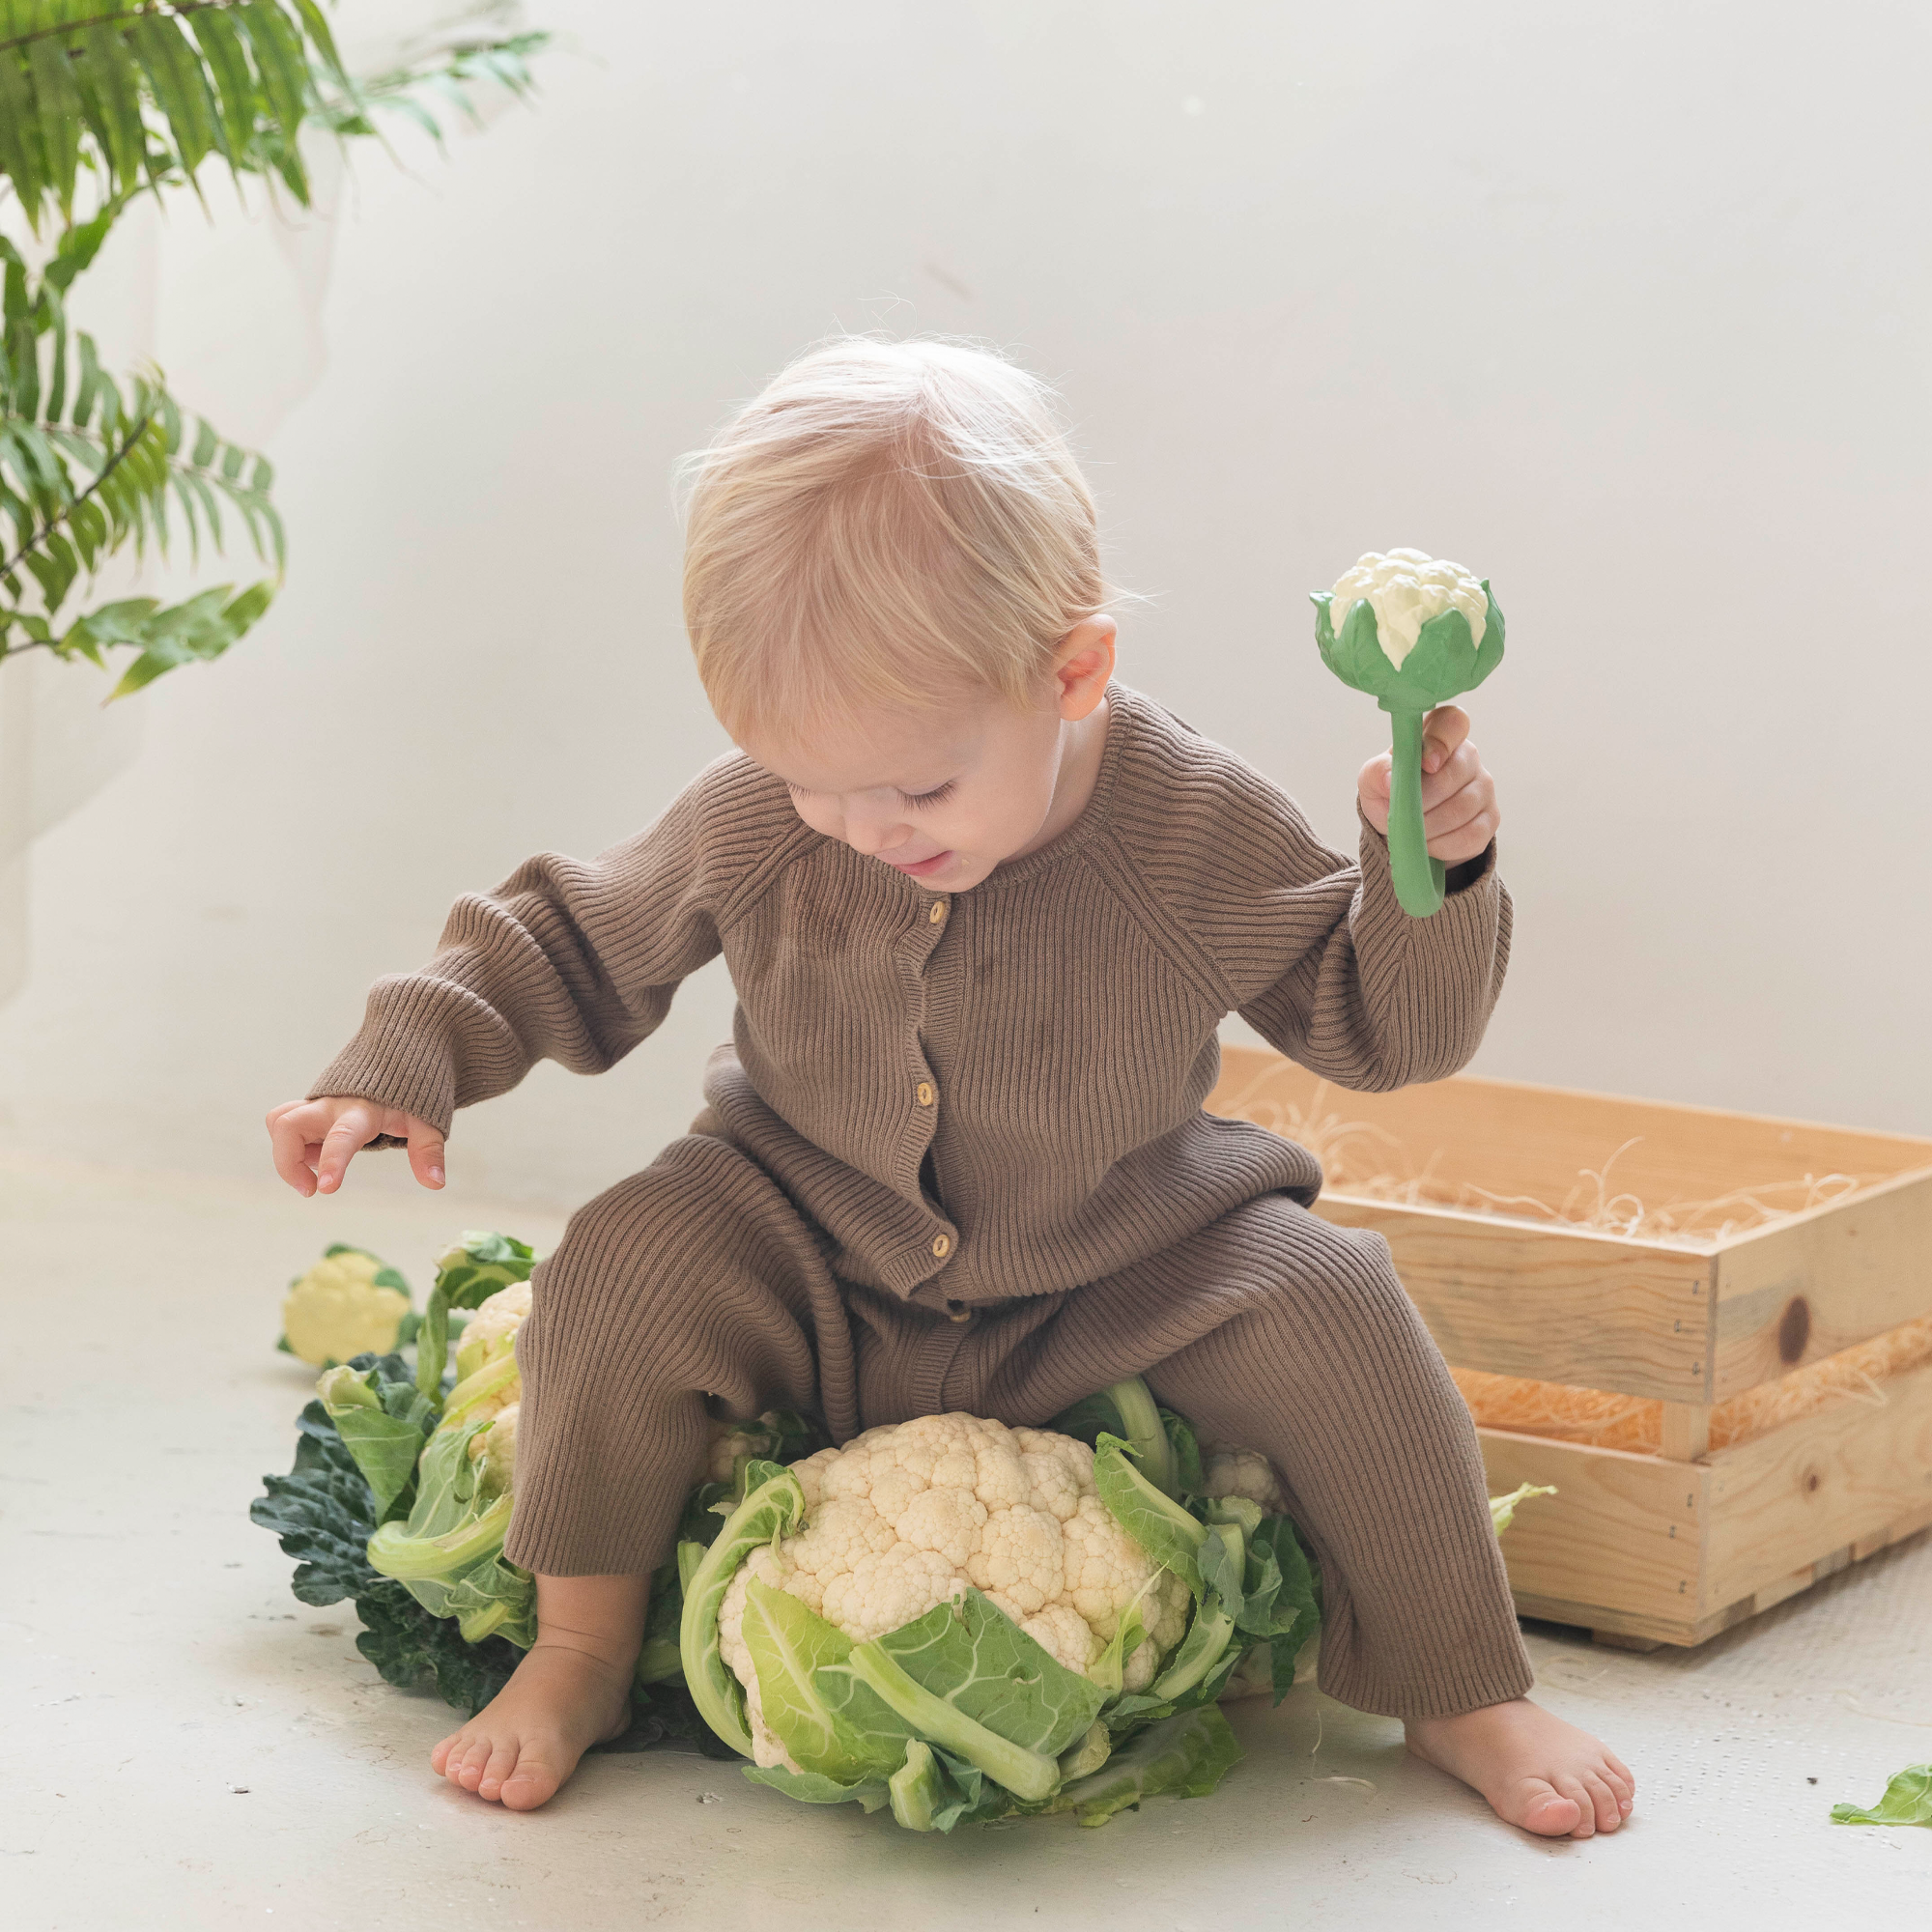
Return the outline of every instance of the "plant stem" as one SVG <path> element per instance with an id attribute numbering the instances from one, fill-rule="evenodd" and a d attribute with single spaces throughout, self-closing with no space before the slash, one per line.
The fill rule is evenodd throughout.
<path id="1" fill-rule="evenodd" d="M 1393 881 L 1399 902 L 1412 918 L 1428 918 L 1437 911 L 1443 902 L 1446 867 L 1429 856 L 1421 797 L 1423 712 L 1391 709 L 1393 738 L 1388 838 Z"/>

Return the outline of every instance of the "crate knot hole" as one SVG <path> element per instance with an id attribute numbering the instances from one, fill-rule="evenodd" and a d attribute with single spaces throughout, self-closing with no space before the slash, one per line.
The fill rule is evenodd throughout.
<path id="1" fill-rule="evenodd" d="M 1804 1353 L 1809 1335 L 1811 1321 L 1808 1303 L 1803 1295 L 1793 1297 L 1784 1310 L 1778 1328 L 1778 1349 L 1781 1361 L 1788 1366 L 1797 1364 Z"/>
<path id="2" fill-rule="evenodd" d="M 1807 1496 L 1816 1492 L 1821 1486 L 1822 1478 L 1820 1471 L 1814 1466 L 1804 1468 L 1802 1478 L 1802 1488 Z"/>

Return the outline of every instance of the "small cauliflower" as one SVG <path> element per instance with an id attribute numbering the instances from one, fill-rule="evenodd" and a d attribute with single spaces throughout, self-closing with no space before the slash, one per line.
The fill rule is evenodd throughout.
<path id="1" fill-rule="evenodd" d="M 483 1301 L 464 1332 L 457 1350 L 457 1381 L 446 1398 L 440 1431 L 498 1417 L 521 1402 L 521 1378 L 515 1354 L 515 1338 L 531 1308 L 531 1290 L 527 1281 L 503 1288 Z"/>
<path id="2" fill-rule="evenodd" d="M 1268 1515 L 1283 1514 L 1287 1505 L 1273 1466 L 1262 1453 L 1244 1449 L 1216 1449 L 1206 1457 L 1202 1493 L 1215 1499 L 1239 1497 L 1255 1502 Z"/>
<path id="3" fill-rule="evenodd" d="M 514 1489 L 516 1435 L 520 1413 L 520 1402 L 512 1402 L 495 1412 L 489 1428 L 476 1434 L 468 1442 L 468 1455 L 478 1466 L 482 1488 L 492 1495 L 509 1492 Z"/>
<path id="4" fill-rule="evenodd" d="M 456 1351 L 456 1372 L 460 1380 L 513 1351 L 515 1335 L 532 1309 L 532 1287 L 526 1280 L 501 1289 L 481 1302 L 462 1333 Z"/>
<path id="5" fill-rule="evenodd" d="M 348 1361 L 364 1352 L 383 1354 L 394 1350 L 412 1304 L 402 1276 L 369 1252 L 340 1244 L 328 1248 L 315 1264 L 292 1282 L 283 1304 L 284 1347 L 299 1359 L 317 1367 Z"/>
<path id="6" fill-rule="evenodd" d="M 808 1506 L 801 1528 L 752 1553 L 732 1578 L 719 1613 L 720 1654 L 744 1690 L 757 1764 L 797 1769 L 763 1719 L 757 1678 L 742 1630 L 750 1579 L 783 1590 L 859 1642 L 884 1635 L 975 1586 L 1063 1665 L 1088 1675 L 1137 1595 L 1148 1634 L 1124 1662 L 1124 1689 L 1145 1690 L 1159 1659 L 1185 1631 L 1191 1603 L 1184 1583 L 1152 1563 L 1098 1499 L 1092 1448 L 1069 1436 L 954 1413 L 876 1428 L 793 1465 Z"/>
<path id="7" fill-rule="evenodd" d="M 1481 645 L 1487 622 L 1488 597 L 1482 582 L 1458 563 L 1434 559 L 1418 550 L 1401 548 L 1385 553 L 1367 553 L 1337 581 L 1331 593 L 1331 622 L 1339 633 L 1355 602 L 1365 599 L 1374 611 L 1379 644 L 1392 665 L 1399 669 L 1417 643 L 1422 626 L 1451 608 L 1462 611 L 1469 625 L 1472 643 Z"/>

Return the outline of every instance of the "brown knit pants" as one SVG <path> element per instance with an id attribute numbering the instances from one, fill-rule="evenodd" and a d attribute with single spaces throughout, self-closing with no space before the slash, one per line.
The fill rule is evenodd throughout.
<path id="1" fill-rule="evenodd" d="M 525 1390 L 510 1557 L 545 1575 L 641 1573 L 664 1559 L 707 1432 L 706 1393 L 734 1417 L 781 1405 L 817 1408 L 838 1441 L 869 1426 L 952 1409 L 1037 1426 L 1093 1390 L 1135 1374 L 1212 1438 L 1264 1451 L 1283 1479 L 1290 1513 L 1321 1563 L 1324 1614 L 1319 1675 L 1325 1691 L 1363 1710 L 1403 1718 L 1452 1714 L 1521 1695 L 1532 1682 L 1488 1512 L 1474 1430 L 1439 1354 L 1399 1284 L 1380 1236 L 1332 1228 L 1281 1194 L 1253 1199 L 1163 1253 L 1070 1293 L 997 1303 L 961 1319 L 835 1279 L 815 1232 L 764 1171 L 723 1140 L 694 1135 L 579 1211 L 535 1279 L 534 1310 L 518 1340 Z"/>

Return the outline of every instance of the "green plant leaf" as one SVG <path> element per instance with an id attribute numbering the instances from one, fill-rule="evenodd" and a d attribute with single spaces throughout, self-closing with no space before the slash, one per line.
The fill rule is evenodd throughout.
<path id="1" fill-rule="evenodd" d="M 1198 1602 L 1204 1590 L 1199 1554 L 1207 1530 L 1180 1503 L 1164 1493 L 1134 1465 L 1131 1444 L 1103 1432 L 1095 1451 L 1094 1478 L 1099 1499 L 1153 1563 L 1180 1577 Z"/>
<path id="2" fill-rule="evenodd" d="M 752 1491 L 731 1514 L 686 1580 L 680 1636 L 685 1680 L 701 1716 L 720 1739 L 746 1757 L 753 1755 L 753 1743 L 745 1721 L 743 1690 L 725 1663 L 719 1647 L 718 1614 L 730 1580 L 752 1549 L 786 1533 L 802 1520 L 807 1506 L 797 1476 L 781 1469 Z"/>
<path id="3" fill-rule="evenodd" d="M 1067 1784 L 1055 1798 L 1054 1810 L 1074 1812 L 1082 1827 L 1103 1826 L 1122 1811 L 1155 1797 L 1198 1798 L 1211 1795 L 1243 1753 L 1223 1714 L 1211 1703 L 1154 1724 L 1135 1740 L 1115 1752 L 1099 1772 Z"/>
<path id="4" fill-rule="evenodd" d="M 1932 1826 L 1932 1762 L 1906 1768 L 1893 1776 L 1876 1805 L 1866 1808 L 1843 1802 L 1832 1806 L 1831 1819 L 1834 1823 L 1878 1826 Z"/>
<path id="5" fill-rule="evenodd" d="M 848 1784 L 814 1773 L 793 1773 L 782 1767 L 762 1768 L 748 1765 L 743 1772 L 748 1781 L 771 1787 L 799 1802 L 817 1804 L 831 1804 L 857 1802 L 867 1813 L 876 1812 L 891 1801 L 888 1785 L 883 1778 Z"/>
<path id="6" fill-rule="evenodd" d="M 1526 1501 L 1538 1496 L 1553 1495 L 1558 1492 L 1555 1488 L 1525 1483 L 1507 1495 L 1490 1497 L 1490 1505 L 1494 1532 L 1499 1536 L 1511 1526 L 1517 1508 Z"/>
<path id="7" fill-rule="evenodd" d="M 531 1245 L 497 1232 L 469 1231 L 438 1259 L 437 1286 L 444 1290 L 447 1305 L 454 1309 L 473 1309 L 503 1288 L 528 1279 L 537 1261 Z"/>
<path id="8" fill-rule="evenodd" d="M 384 1383 L 374 1369 L 362 1376 L 344 1366 L 325 1372 L 318 1384 L 318 1396 L 368 1484 L 379 1520 L 387 1517 L 393 1504 L 410 1488 L 426 1439 L 436 1423 L 436 1411 L 409 1379 Z"/>
<path id="9" fill-rule="evenodd" d="M 881 1698 L 914 1732 L 932 1743 L 942 1745 L 1016 1796 L 1032 1802 L 1042 1802 L 1058 1787 L 1058 1770 L 1054 1758 L 1019 1745 L 972 1719 L 943 1697 L 926 1690 L 875 1643 L 855 1646 L 847 1665 L 827 1667 L 828 1678 L 846 1670 Z"/>
<path id="10" fill-rule="evenodd" d="M 849 1783 L 890 1776 L 904 1754 L 905 1732 L 892 1739 L 881 1720 L 860 1727 L 847 1723 L 817 1684 L 815 1674 L 822 1666 L 845 1663 L 852 1647 L 851 1639 L 798 1600 L 754 1578 L 749 1583 L 743 1630 L 757 1679 L 764 1720 L 799 1767 Z"/>
<path id="11" fill-rule="evenodd" d="M 496 1634 L 526 1648 L 535 1635 L 534 1584 L 529 1574 L 503 1558 L 502 1548 L 511 1512 L 511 1495 L 491 1493 L 469 1451 L 473 1438 L 493 1426 L 489 1420 L 438 1431 L 430 1436 L 416 1468 L 416 1497 L 406 1521 L 382 1523 L 370 1537 L 366 1553 L 370 1568 L 402 1582 L 432 1615 L 454 1618 L 464 1639 L 472 1643 Z"/>
<path id="12" fill-rule="evenodd" d="M 908 1624 L 876 1639 L 877 1647 L 921 1687 L 997 1734 L 1041 1755 L 1056 1757 L 1087 1731 L 1097 1717 L 1104 1693 L 1088 1676 L 1064 1665 L 980 1592 L 969 1587 L 960 1599 L 944 1603 Z"/>

